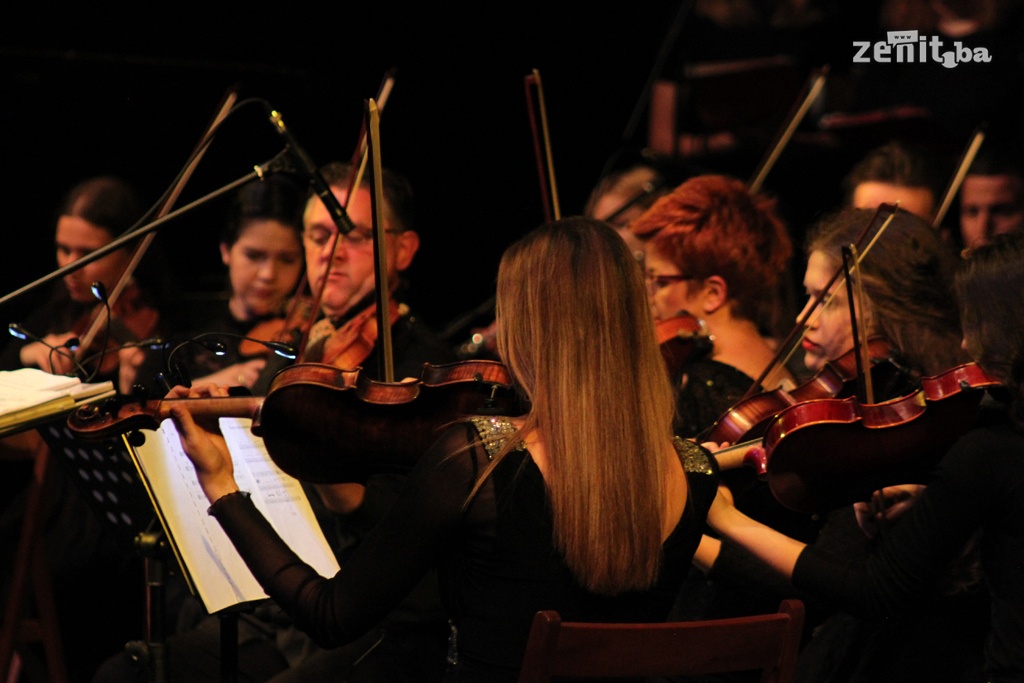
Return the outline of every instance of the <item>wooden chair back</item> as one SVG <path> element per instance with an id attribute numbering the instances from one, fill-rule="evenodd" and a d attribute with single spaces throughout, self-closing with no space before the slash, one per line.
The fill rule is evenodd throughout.
<path id="1" fill-rule="evenodd" d="M 573 679 L 697 675 L 755 670 L 762 670 L 762 683 L 786 683 L 793 680 L 804 620 L 804 606 L 799 600 L 783 600 L 777 613 L 744 617 L 701 621 L 631 624 L 562 622 L 557 611 L 540 611 L 535 616 L 518 683 L 545 683 L 557 678 Z"/>

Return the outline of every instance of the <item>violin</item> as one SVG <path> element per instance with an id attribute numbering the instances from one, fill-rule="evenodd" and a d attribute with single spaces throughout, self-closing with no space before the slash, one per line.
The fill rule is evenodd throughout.
<path id="1" fill-rule="evenodd" d="M 375 348 L 379 335 L 376 305 L 371 305 L 355 316 L 344 325 L 334 331 L 324 340 L 320 362 L 342 369 L 360 366 Z M 407 314 L 408 308 L 403 304 L 398 304 L 393 300 L 389 300 L 390 312 L 388 326 L 389 330 L 401 316 Z"/>
<path id="2" fill-rule="evenodd" d="M 681 311 L 674 316 L 655 323 L 656 339 L 670 376 L 674 381 L 682 374 L 684 366 L 692 360 L 706 356 L 711 351 L 713 338 L 709 332 L 705 321 L 686 311 Z"/>
<path id="3" fill-rule="evenodd" d="M 438 365 L 424 364 L 420 379 L 414 382 L 379 382 L 368 378 L 360 369 L 344 370 L 326 364 L 304 363 L 288 366 L 273 379 L 266 397 L 234 397 L 199 399 L 170 399 L 83 406 L 68 417 L 68 428 L 79 438 L 86 441 L 102 440 L 143 429 L 154 430 L 169 416 L 171 404 L 188 400 L 188 409 L 196 416 L 240 417 L 253 419 L 252 432 L 263 439 L 272 459 L 283 471 L 299 480 L 314 483 L 364 482 L 373 473 L 406 473 L 437 437 L 442 428 L 463 416 L 476 414 L 517 415 L 526 411 L 505 366 L 494 361 L 478 360 Z"/>
<path id="4" fill-rule="evenodd" d="M 315 310 L 312 297 L 308 296 L 295 296 L 289 306 L 287 315 L 263 320 L 255 325 L 245 336 L 251 338 L 241 340 L 239 344 L 239 355 L 244 358 L 251 358 L 268 355 L 271 350 L 266 346 L 254 340 L 284 343 L 297 348 L 301 340 L 304 328 L 314 316 Z"/>
<path id="5" fill-rule="evenodd" d="M 825 364 L 824 368 L 804 383 L 792 390 L 777 389 L 750 396 L 740 401 L 722 415 L 698 440 L 704 441 L 740 443 L 762 436 L 769 423 L 782 411 L 794 405 L 808 401 L 832 398 L 845 398 L 855 391 L 858 378 L 855 348 L 838 358 Z M 897 367 L 891 363 L 892 351 L 887 341 L 879 337 L 868 339 L 868 348 L 872 364 L 872 375 L 881 383 L 885 381 L 883 375 L 895 372 Z"/>
<path id="6" fill-rule="evenodd" d="M 918 390 L 902 397 L 876 404 L 861 404 L 854 398 L 812 400 L 791 406 L 778 414 L 766 429 L 763 444 L 767 466 L 767 482 L 774 496 L 786 507 L 801 512 L 816 512 L 840 507 L 869 498 L 872 492 L 890 485 L 920 482 L 958 437 L 971 428 L 983 391 L 1001 384 L 975 363 L 968 363 L 931 377 L 924 377 Z"/>

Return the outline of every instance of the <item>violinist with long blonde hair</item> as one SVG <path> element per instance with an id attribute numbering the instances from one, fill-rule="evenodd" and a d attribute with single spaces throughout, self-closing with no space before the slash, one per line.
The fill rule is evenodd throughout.
<path id="1" fill-rule="evenodd" d="M 717 483 L 714 464 L 701 447 L 672 437 L 673 396 L 655 340 L 641 273 L 623 240 L 609 227 L 596 221 L 574 217 L 543 226 L 512 246 L 503 257 L 497 280 L 498 348 L 530 409 L 521 417 L 475 417 L 452 425 L 417 463 L 397 503 L 334 577 L 325 579 L 300 561 L 268 526 L 233 478 L 230 458 L 219 439 L 196 424 L 184 407 L 173 414 L 212 511 L 266 590 L 323 645 L 336 645 L 358 637 L 385 613 L 431 568 L 437 568 L 451 629 L 447 681 L 516 681 L 534 612 L 557 609 L 566 620 L 647 621 L 664 619 L 700 536 L 706 509 Z"/>

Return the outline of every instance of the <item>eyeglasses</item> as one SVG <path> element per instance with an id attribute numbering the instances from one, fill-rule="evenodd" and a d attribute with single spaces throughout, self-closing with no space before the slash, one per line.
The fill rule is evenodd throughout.
<path id="1" fill-rule="evenodd" d="M 658 291 L 674 283 L 695 279 L 691 276 L 681 274 L 677 275 L 656 275 L 652 273 L 646 273 L 646 279 L 647 287 L 652 292 Z"/>
<path id="2" fill-rule="evenodd" d="M 322 249 L 334 239 L 335 235 L 339 235 L 338 231 L 315 227 L 303 231 L 303 239 L 310 244 Z M 365 248 L 372 244 L 373 240 L 372 232 L 368 230 L 354 229 L 347 234 L 343 234 L 339 237 L 349 248 L 358 249 Z M 398 230 L 386 229 L 384 233 L 398 233 Z"/>

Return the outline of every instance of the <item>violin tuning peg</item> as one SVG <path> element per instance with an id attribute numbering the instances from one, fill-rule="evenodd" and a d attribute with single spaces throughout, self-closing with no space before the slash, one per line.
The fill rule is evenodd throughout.
<path id="1" fill-rule="evenodd" d="M 145 434 L 140 430 L 136 430 L 128 433 L 126 437 L 130 445 L 137 448 L 143 446 L 146 440 Z"/>

